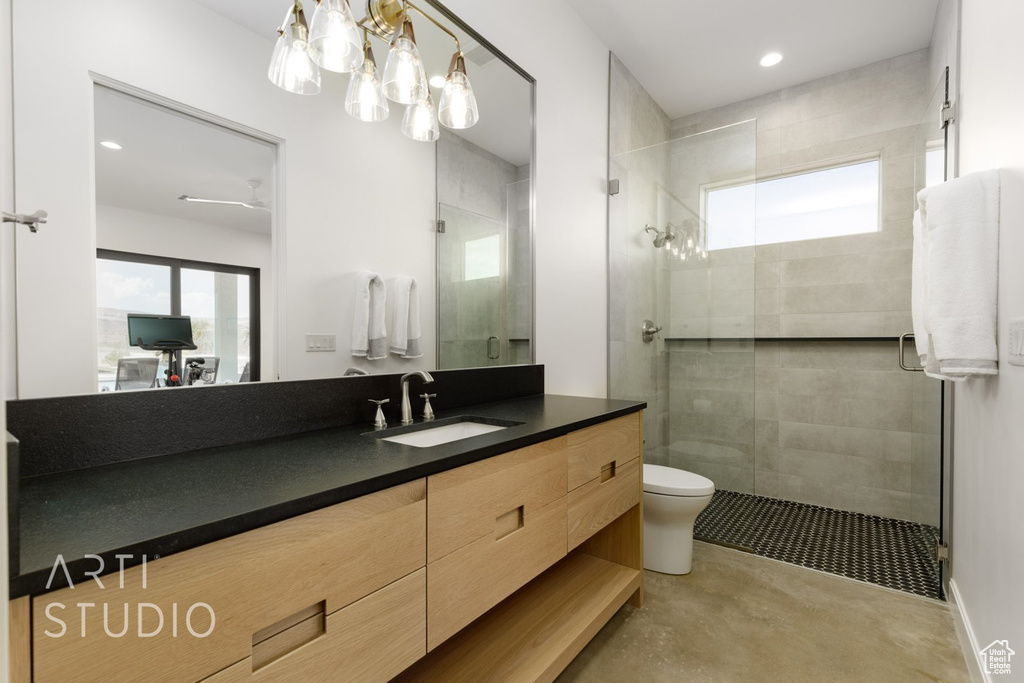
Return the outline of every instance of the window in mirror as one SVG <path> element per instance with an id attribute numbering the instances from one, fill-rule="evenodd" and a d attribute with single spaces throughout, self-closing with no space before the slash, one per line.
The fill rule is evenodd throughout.
<path id="1" fill-rule="evenodd" d="M 166 367 L 162 355 L 128 346 L 127 313 L 190 315 L 195 350 L 177 354 L 177 363 L 183 370 L 189 361 L 202 357 L 201 383 L 230 383 L 259 380 L 259 269 L 220 264 L 205 263 L 105 250 L 97 250 L 98 379 L 100 391 L 163 386 Z M 141 359 L 155 359 L 160 362 L 154 379 L 143 378 Z"/>
<path id="2" fill-rule="evenodd" d="M 467 281 L 500 276 L 500 236 L 496 234 L 486 237 L 470 240 L 465 243 L 464 280 Z"/>
<path id="3" fill-rule="evenodd" d="M 879 230 L 880 186 L 880 162 L 878 158 L 722 188 L 706 189 L 704 207 L 709 249 L 714 250 L 874 232 Z"/>
<path id="4" fill-rule="evenodd" d="M 251 362 L 250 339 L 250 274 L 183 268 L 181 272 L 181 313 L 192 318 L 193 340 L 198 349 L 188 354 L 207 358 L 206 365 L 210 364 L 210 358 L 216 358 L 216 383 L 237 382 Z"/>
<path id="5" fill-rule="evenodd" d="M 119 359 L 142 357 L 152 358 L 156 354 L 129 347 L 126 314 L 131 313 L 172 314 L 171 291 L 171 267 L 161 264 L 117 260 L 99 257 L 97 261 L 97 279 L 98 381 L 101 392 L 116 389 Z"/>

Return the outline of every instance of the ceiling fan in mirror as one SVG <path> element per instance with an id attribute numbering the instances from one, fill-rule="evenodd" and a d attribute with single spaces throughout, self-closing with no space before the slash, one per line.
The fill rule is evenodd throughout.
<path id="1" fill-rule="evenodd" d="M 252 194 L 251 198 L 246 201 L 206 198 L 192 196 L 187 194 L 183 194 L 178 197 L 179 200 L 194 203 L 236 206 L 269 212 L 270 208 L 269 204 L 257 198 L 257 190 L 261 185 L 261 181 L 255 179 L 247 181 Z"/>
<path id="2" fill-rule="evenodd" d="M 406 106 L 402 124 L 403 135 L 419 141 L 435 141 L 439 135 L 438 123 L 453 129 L 468 129 L 478 121 L 479 114 L 474 92 L 467 75 L 464 55 L 458 37 L 441 23 L 407 0 L 367 0 L 366 17 L 356 22 L 347 0 L 317 0 L 312 22 L 307 24 L 302 4 L 297 1 L 289 6 L 272 55 L 268 76 L 275 85 L 293 93 L 312 95 L 320 93 L 320 69 L 351 74 L 345 105 L 347 113 L 364 122 L 383 121 L 389 116 L 388 100 Z M 411 10 L 434 24 L 454 40 L 455 46 L 436 113 L 413 29 Z M 390 44 L 383 72 L 379 77 L 369 39 L 370 34 Z"/>

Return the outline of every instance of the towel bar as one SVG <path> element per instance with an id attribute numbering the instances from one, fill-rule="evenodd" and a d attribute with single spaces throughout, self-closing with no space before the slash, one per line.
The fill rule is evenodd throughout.
<path id="1" fill-rule="evenodd" d="M 914 333 L 904 333 L 899 338 L 899 365 L 902 370 L 913 372 L 924 372 L 924 367 L 914 367 L 906 365 L 905 360 L 905 341 L 907 338 L 914 339 Z"/>

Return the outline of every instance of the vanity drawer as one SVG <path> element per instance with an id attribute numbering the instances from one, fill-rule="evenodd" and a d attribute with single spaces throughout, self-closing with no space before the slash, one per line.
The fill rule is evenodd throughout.
<path id="1" fill-rule="evenodd" d="M 388 681 L 423 656 L 426 651 L 426 569 L 421 569 L 326 617 L 318 634 L 280 657 L 261 665 L 251 656 L 206 679 L 206 683 L 282 682 L 308 681 L 359 682 Z"/>
<path id="2" fill-rule="evenodd" d="M 425 480 L 421 479 L 147 563 L 144 587 L 142 565 L 125 570 L 123 589 L 116 573 L 102 578 L 107 588 L 102 589 L 93 581 L 39 596 L 33 600 L 33 644 L 35 683 L 110 680 L 181 681 L 202 679 L 251 655 L 254 634 L 322 602 L 324 614 L 330 614 L 425 566 Z M 199 602 L 210 606 L 216 617 L 212 630 L 203 638 L 189 634 L 185 613 Z M 139 603 L 154 604 L 164 616 L 163 626 L 153 637 L 137 637 Z M 194 632 L 204 635 L 210 628 L 209 612 L 200 606 L 192 617 Z M 67 625 L 63 637 L 48 637 L 44 631 L 59 633 L 61 625 L 47 617 L 46 608 L 60 602 L 67 608 L 54 611 Z M 104 630 L 103 605 L 109 607 L 108 629 L 117 634 L 124 626 L 124 605 L 128 605 L 128 632 L 122 637 L 110 637 Z M 142 623 L 146 632 L 157 630 L 156 610 L 146 606 Z M 85 618 L 86 637 L 81 637 L 82 623 L 78 603 L 95 603 Z"/>
<path id="3" fill-rule="evenodd" d="M 428 507 L 427 563 L 435 562 L 452 552 L 484 537 L 492 539 L 504 529 L 517 526 L 520 517 L 527 517 L 564 495 L 566 491 L 566 438 L 564 436 L 427 477 Z"/>
<path id="4" fill-rule="evenodd" d="M 571 491 L 584 484 L 600 477 L 603 468 L 614 462 L 616 468 L 639 456 L 642 448 L 641 435 L 641 412 L 621 417 L 568 434 L 568 490 Z"/>
<path id="5" fill-rule="evenodd" d="M 525 513 L 519 529 L 487 535 L 427 566 L 427 649 L 431 650 L 517 590 L 566 555 L 566 496 L 542 508 Z"/>
<path id="6" fill-rule="evenodd" d="M 573 549 L 588 538 L 640 502 L 641 491 L 640 476 L 640 458 L 635 458 L 619 466 L 609 467 L 603 471 L 599 477 L 569 492 L 567 497 L 568 503 L 567 522 L 568 550 Z"/>

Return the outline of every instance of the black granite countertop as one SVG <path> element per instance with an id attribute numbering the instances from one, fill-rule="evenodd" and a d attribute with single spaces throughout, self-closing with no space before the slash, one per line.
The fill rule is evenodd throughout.
<path id="1" fill-rule="evenodd" d="M 63 556 L 74 582 L 84 579 L 99 564 L 85 555 L 101 555 L 108 569 L 117 569 L 117 554 L 134 556 L 125 566 L 177 552 L 541 441 L 646 407 L 642 402 L 548 395 L 538 395 L 466 407 L 437 414 L 437 420 L 464 415 L 523 423 L 502 430 L 428 448 L 418 448 L 379 440 L 366 423 L 246 443 L 136 460 L 21 479 L 19 490 L 20 526 L 20 571 L 10 581 L 10 597 L 43 593 L 58 555 Z M 57 572 L 50 590 L 66 585 L 61 571 Z"/>

